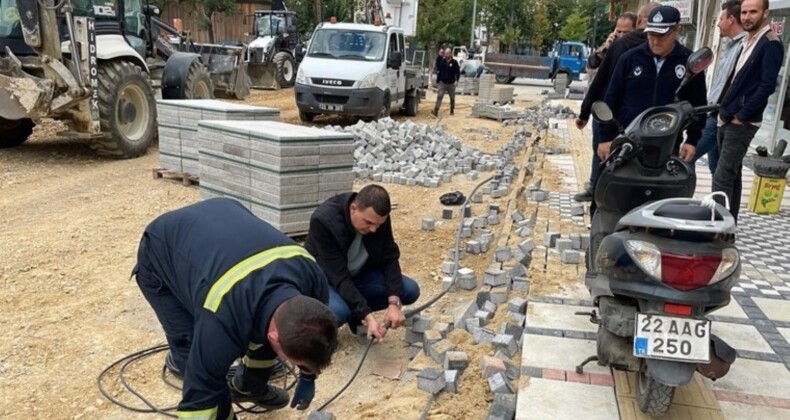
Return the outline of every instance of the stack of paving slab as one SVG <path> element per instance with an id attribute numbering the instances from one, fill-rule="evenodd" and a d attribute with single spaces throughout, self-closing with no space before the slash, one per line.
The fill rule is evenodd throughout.
<path id="1" fill-rule="evenodd" d="M 310 216 L 319 203 L 334 195 L 353 190 L 354 138 L 351 134 L 273 121 L 201 121 L 198 125 L 201 200 L 221 196 L 234 198 L 246 206 L 256 215 L 285 233 L 294 233 L 307 231 Z"/>
<path id="2" fill-rule="evenodd" d="M 456 88 L 456 94 L 479 95 L 479 84 L 480 80 L 479 78 L 461 77 Z"/>
<path id="3" fill-rule="evenodd" d="M 477 117 L 481 117 L 493 119 L 501 121 L 506 120 L 517 119 L 522 115 L 522 111 L 514 109 L 507 105 L 503 106 L 480 102 L 476 102 L 472 108 L 472 116 Z"/>
<path id="4" fill-rule="evenodd" d="M 198 122 L 202 120 L 228 120 L 279 121 L 279 110 L 275 108 L 270 108 L 231 103 L 217 100 L 158 100 L 157 105 L 160 163 L 160 168 L 199 176 L 198 147 Z"/>
<path id="5" fill-rule="evenodd" d="M 479 95 L 476 101 L 489 104 L 496 103 L 502 104 L 512 102 L 514 95 L 514 88 L 511 86 L 495 86 L 495 75 L 491 74 L 485 74 L 481 76 L 479 84 Z"/>
<path id="6" fill-rule="evenodd" d="M 360 122 L 352 126 L 326 128 L 353 134 L 356 147 L 354 154 L 356 161 L 354 171 L 357 177 L 363 179 L 370 179 L 376 182 L 391 183 L 403 185 L 416 185 L 435 188 L 446 182 L 451 181 L 454 174 L 474 172 L 480 170 L 491 170 L 501 164 L 501 157 L 483 153 L 476 149 L 463 146 L 459 138 L 445 132 L 441 128 L 409 121 L 398 123 L 388 117 L 369 123 Z"/>

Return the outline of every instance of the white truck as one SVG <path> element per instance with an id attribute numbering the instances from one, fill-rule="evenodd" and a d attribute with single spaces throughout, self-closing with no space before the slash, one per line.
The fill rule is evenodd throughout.
<path id="1" fill-rule="evenodd" d="M 413 35 L 416 23 L 417 0 L 412 3 L 390 0 L 388 4 L 389 11 L 383 12 L 380 4 L 373 14 L 366 13 L 368 23 L 337 23 L 332 19 L 317 26 L 312 36 L 310 44 L 297 72 L 295 87 L 295 97 L 301 121 L 310 122 L 317 114 L 336 114 L 354 116 L 369 119 L 387 117 L 394 110 L 402 110 L 406 116 L 416 116 L 421 95 L 420 79 L 417 71 L 407 68 L 405 64 L 405 36 Z M 401 26 L 386 25 L 388 18 Z M 397 1 L 397 8 L 391 5 Z"/>

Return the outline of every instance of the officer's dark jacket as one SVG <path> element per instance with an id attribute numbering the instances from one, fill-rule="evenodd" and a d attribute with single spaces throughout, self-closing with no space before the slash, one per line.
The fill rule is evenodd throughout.
<path id="1" fill-rule="evenodd" d="M 353 318 L 363 319 L 371 310 L 366 301 L 354 284 L 348 269 L 348 251 L 357 233 L 351 223 L 349 206 L 356 196 L 356 193 L 343 193 L 330 198 L 320 205 L 311 216 L 308 235 L 305 242 L 305 248 L 314 256 L 326 275 L 330 283 L 350 306 Z M 392 231 L 391 218 L 389 217 L 376 231 L 362 236 L 362 242 L 368 254 L 368 259 L 363 269 L 382 269 L 388 295 L 401 296 L 403 279 L 399 262 L 400 253 L 398 245 L 395 243 Z"/>
<path id="2" fill-rule="evenodd" d="M 310 254 L 273 227 L 259 219 L 235 200 L 216 197 L 157 217 L 145 230 L 143 241 L 156 242 L 144 248 L 164 250 L 154 255 L 143 255 L 145 267 L 160 278 L 195 319 L 194 334 L 185 372 L 183 398 L 178 408 L 180 413 L 208 410 L 230 401 L 226 375 L 232 363 L 247 352 L 248 348 L 271 348 L 267 335 L 269 323 L 276 308 L 290 298 L 300 295 L 310 296 L 328 304 L 329 290 L 325 276 Z"/>
<path id="3" fill-rule="evenodd" d="M 750 122 L 760 122 L 769 97 L 775 91 L 777 84 L 777 76 L 783 63 L 784 51 L 780 38 L 770 29 L 757 42 L 749 58 L 740 71 L 735 75 L 729 88 L 722 98 L 719 113 L 723 121 L 730 122 L 736 115 L 740 121 Z"/>
<path id="4" fill-rule="evenodd" d="M 449 61 L 445 59 L 437 62 L 438 66 L 438 72 L 437 81 L 447 84 L 452 84 L 456 82 L 460 79 L 460 66 L 457 60 L 452 57 Z"/>
<path id="5" fill-rule="evenodd" d="M 625 128 L 641 113 L 652 106 L 666 105 L 675 102 L 675 93 L 685 75 L 687 58 L 692 51 L 676 42 L 675 47 L 666 58 L 658 74 L 654 56 L 647 42 L 625 53 L 617 63 L 605 96 L 605 101 L 612 110 L 615 117 Z M 694 106 L 706 106 L 707 98 L 704 73 L 696 75 L 686 87 L 679 94 L 680 100 L 687 100 Z M 701 135 L 701 126 L 696 122 L 692 122 L 687 129 L 687 143 L 695 146 Z M 600 124 L 601 141 L 613 141 L 617 135 L 617 127 L 610 124 Z"/>
<path id="6" fill-rule="evenodd" d="M 589 87 L 581 106 L 579 118 L 588 122 L 591 112 L 592 104 L 596 101 L 603 100 L 607 88 L 613 72 L 620 57 L 626 52 L 636 47 L 645 43 L 647 39 L 647 35 L 641 28 L 626 34 L 621 38 L 614 41 L 609 48 L 600 64 L 596 73 Z"/>

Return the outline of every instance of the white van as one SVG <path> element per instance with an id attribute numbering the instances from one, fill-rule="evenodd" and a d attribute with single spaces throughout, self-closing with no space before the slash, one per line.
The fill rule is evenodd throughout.
<path id="1" fill-rule="evenodd" d="M 404 32 L 400 27 L 362 24 L 328 22 L 319 24 L 311 37 L 310 44 L 297 72 L 295 88 L 295 96 L 301 121 L 310 122 L 317 114 L 337 114 L 371 118 L 380 118 L 389 116 L 392 110 L 401 110 L 408 116 L 416 116 L 420 97 L 419 82 L 417 72 L 405 67 Z"/>

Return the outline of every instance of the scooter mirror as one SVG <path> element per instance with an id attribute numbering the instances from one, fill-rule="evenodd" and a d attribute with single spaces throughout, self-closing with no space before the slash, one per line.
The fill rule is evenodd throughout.
<path id="1" fill-rule="evenodd" d="M 592 112 L 596 119 L 602 122 L 611 122 L 614 118 L 613 113 L 605 101 L 595 101 L 592 105 Z"/>
<path id="2" fill-rule="evenodd" d="M 714 55 L 711 49 L 707 47 L 703 47 L 690 55 L 687 62 L 687 69 L 690 73 L 695 74 L 701 73 L 703 71 L 712 63 Z"/>

